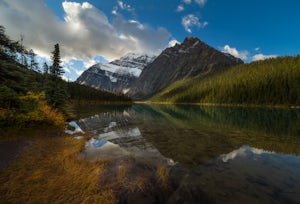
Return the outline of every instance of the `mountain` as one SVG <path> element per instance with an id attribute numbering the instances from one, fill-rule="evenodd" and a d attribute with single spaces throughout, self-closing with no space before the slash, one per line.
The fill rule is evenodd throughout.
<path id="1" fill-rule="evenodd" d="M 228 54 L 223 53 L 211 47 L 195 37 L 187 37 L 182 44 L 177 44 L 173 47 L 167 48 L 151 63 L 145 67 L 137 81 L 132 86 L 129 92 L 135 99 L 143 99 L 148 98 L 154 94 L 159 92 L 174 82 L 178 80 L 201 75 L 201 76 L 205 76 L 219 70 L 225 69 L 234 65 L 241 64 L 243 63 L 243 61 Z"/>
<path id="2" fill-rule="evenodd" d="M 178 81 L 168 87 L 151 98 L 152 101 L 162 101 L 176 103 L 201 103 L 224 104 L 266 105 L 293 106 L 300 106 L 300 55 L 292 57 L 280 57 L 238 65 L 231 68 L 204 78 L 195 77 Z"/>
<path id="3" fill-rule="evenodd" d="M 140 75 L 144 67 L 153 61 L 155 57 L 146 55 L 140 55 L 131 53 L 119 59 L 106 64 L 100 63 L 94 65 L 84 72 L 82 74 L 76 81 L 81 84 L 83 84 L 99 89 L 126 93 L 128 89 L 132 84 Z"/>

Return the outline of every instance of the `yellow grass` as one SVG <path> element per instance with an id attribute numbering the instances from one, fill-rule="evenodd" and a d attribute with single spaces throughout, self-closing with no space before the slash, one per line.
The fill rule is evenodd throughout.
<path id="1" fill-rule="evenodd" d="M 0 141 L 15 140 L 28 140 L 33 143 L 26 152 L 22 153 L 17 160 L 5 169 L 0 172 L 0 203 L 98 203 L 105 204 L 116 203 L 122 195 L 129 196 L 139 193 L 143 195 L 160 192 L 164 192 L 168 186 L 168 170 L 163 164 L 156 167 L 152 166 L 141 168 L 132 157 L 114 160 L 101 160 L 94 162 L 78 159 L 78 153 L 84 148 L 85 140 L 77 140 L 70 136 L 58 134 L 52 130 L 24 130 L 21 131 L 8 129 L 0 133 Z M 85 139 L 88 139 L 89 135 L 85 135 Z M 5 137 L 4 132 L 8 133 Z"/>
<path id="2" fill-rule="evenodd" d="M 76 140 L 67 136 L 59 137 L 39 137 L 34 139 L 32 147 L 26 152 L 15 162 L 2 172 L 0 172 L 0 187 L 1 203 L 115 203 L 114 193 L 103 185 L 100 190 L 98 185 L 101 173 L 105 165 L 105 161 L 90 162 L 86 161 L 81 161 L 77 159 L 78 152 L 83 148 L 84 140 Z"/>
<path id="3" fill-rule="evenodd" d="M 168 186 L 169 175 L 169 171 L 166 167 L 165 165 L 159 165 L 157 168 L 156 174 L 158 178 L 159 184 L 160 182 L 161 187 L 166 189 Z"/>

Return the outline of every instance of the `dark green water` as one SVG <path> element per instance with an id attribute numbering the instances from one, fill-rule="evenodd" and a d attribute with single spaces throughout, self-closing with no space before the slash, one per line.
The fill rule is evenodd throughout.
<path id="1" fill-rule="evenodd" d="M 256 203 L 300 203 L 300 110 L 268 109 L 260 108 L 221 107 L 154 105 L 107 106 L 77 107 L 77 115 L 82 119 L 77 122 L 86 131 L 90 131 L 94 137 L 87 147 L 86 158 L 93 158 L 111 156 L 116 157 L 131 154 L 142 159 L 158 163 L 163 163 L 170 166 L 170 177 L 174 182 L 174 189 L 167 202 L 172 203 Z"/>

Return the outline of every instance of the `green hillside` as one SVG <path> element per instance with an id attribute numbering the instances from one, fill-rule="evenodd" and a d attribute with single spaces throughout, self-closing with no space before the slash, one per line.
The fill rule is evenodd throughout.
<path id="1" fill-rule="evenodd" d="M 29 124 L 48 124 L 58 126 L 64 125 L 64 116 L 65 108 L 69 100 L 73 99 L 78 100 L 99 101 L 104 102 L 119 101 L 130 101 L 130 98 L 124 95 L 97 90 L 93 88 L 73 82 L 65 82 L 61 77 L 63 71 L 59 54 L 59 50 L 55 52 L 56 56 L 53 57 L 53 64 L 49 67 L 45 62 L 43 69 L 41 69 L 35 59 L 36 56 L 32 50 L 28 50 L 18 41 L 13 41 L 5 33 L 4 27 L 0 25 L 0 126 L 5 126 L 16 125 L 25 126 Z M 55 48 L 59 49 L 58 43 Z"/>
<path id="2" fill-rule="evenodd" d="M 177 103 L 206 103 L 229 104 L 243 104 L 266 105 L 300 105 L 300 55 L 293 57 L 280 57 L 272 59 L 268 59 L 263 61 L 258 61 L 247 64 L 239 65 L 213 75 L 203 78 L 199 77 L 178 81 L 173 84 L 161 92 L 156 95 L 150 100 Z"/>

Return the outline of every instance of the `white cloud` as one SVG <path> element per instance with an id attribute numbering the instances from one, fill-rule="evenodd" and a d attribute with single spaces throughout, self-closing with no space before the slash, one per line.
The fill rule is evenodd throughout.
<path id="1" fill-rule="evenodd" d="M 254 50 L 258 52 L 260 49 L 260 47 L 256 47 Z"/>
<path id="2" fill-rule="evenodd" d="M 85 71 L 82 70 L 75 70 L 75 73 L 79 76 Z"/>
<path id="3" fill-rule="evenodd" d="M 64 71 L 67 73 L 71 73 L 70 69 L 66 67 L 64 67 Z"/>
<path id="4" fill-rule="evenodd" d="M 231 54 L 233 56 L 239 58 L 243 60 L 246 60 L 249 54 L 249 52 L 247 51 L 239 51 L 235 48 L 231 48 L 229 45 L 225 45 L 222 49 L 221 51 L 225 53 Z"/>
<path id="5" fill-rule="evenodd" d="M 171 40 L 168 44 L 168 47 L 172 47 L 176 45 L 176 44 L 180 44 L 180 42 L 179 42 L 175 39 Z"/>
<path id="6" fill-rule="evenodd" d="M 61 76 L 61 78 L 65 81 L 73 81 L 71 80 L 70 80 L 68 76 Z"/>
<path id="7" fill-rule="evenodd" d="M 202 23 L 198 17 L 192 14 L 190 14 L 188 15 L 183 17 L 182 20 L 182 24 L 184 28 L 187 32 L 192 33 L 191 27 L 203 28 L 208 25 L 208 21 L 207 23 L 206 21 Z"/>
<path id="8" fill-rule="evenodd" d="M 207 0 L 195 0 L 195 3 L 199 4 L 200 6 L 204 6 L 206 4 Z"/>
<path id="9" fill-rule="evenodd" d="M 126 4 L 122 1 L 119 1 L 117 2 L 119 7 L 120 7 L 120 9 L 129 11 L 133 11 L 134 10 L 132 6 L 128 4 Z"/>
<path id="10" fill-rule="evenodd" d="M 181 12 L 185 10 L 183 9 L 185 9 L 183 5 L 178 5 L 177 9 L 176 10 L 177 12 Z"/>
<path id="11" fill-rule="evenodd" d="M 107 59 L 112 60 L 120 57 L 129 52 L 142 52 L 157 53 L 168 42 L 171 35 L 165 28 L 161 28 L 155 29 L 148 25 L 137 22 L 131 22 L 120 15 L 116 15 L 112 21 L 100 10 L 96 8 L 91 4 L 86 2 L 82 3 L 70 2 L 65 1 L 62 3 L 65 15 L 61 22 L 46 5 L 43 0 L 28 0 L 24 1 L 16 0 L 0 0 L 0 24 L 6 27 L 7 33 L 14 39 L 18 39 L 21 33 L 25 36 L 24 43 L 27 47 L 33 48 L 36 53 L 48 59 L 55 43 L 60 43 L 62 60 L 92 58 L 97 55 L 103 56 Z M 124 4 L 123 1 L 119 1 L 124 9 L 129 9 L 131 6 Z"/>
<path id="12" fill-rule="evenodd" d="M 88 58 L 84 58 L 86 59 L 83 59 L 83 64 L 85 68 L 88 68 L 96 64 L 97 63 L 96 60 Z"/>
<path id="13" fill-rule="evenodd" d="M 267 55 L 261 54 L 257 54 L 252 57 L 252 61 L 256 61 L 263 60 L 271 58 L 275 58 L 278 56 L 276 55 Z"/>
<path id="14" fill-rule="evenodd" d="M 115 15 L 118 15 L 118 12 L 116 8 L 114 8 L 111 13 Z"/>
<path id="15" fill-rule="evenodd" d="M 187 4 L 191 4 L 192 0 L 183 0 L 183 2 Z"/>
<path id="16" fill-rule="evenodd" d="M 206 4 L 207 0 L 194 0 L 195 3 L 201 6 L 204 6 Z M 192 0 L 184 0 L 182 1 L 186 4 L 191 4 L 192 2 Z"/>

